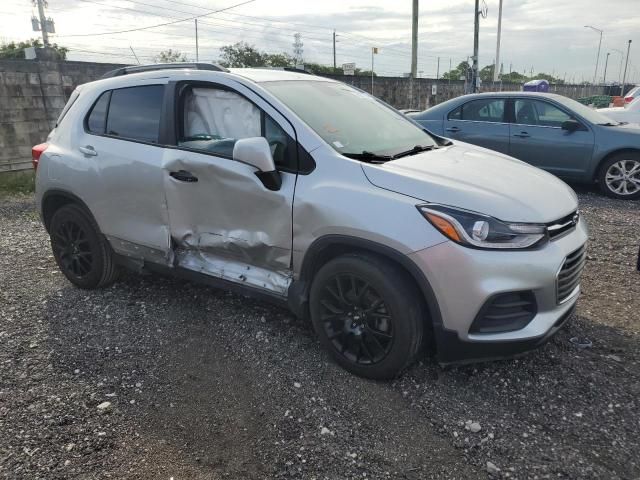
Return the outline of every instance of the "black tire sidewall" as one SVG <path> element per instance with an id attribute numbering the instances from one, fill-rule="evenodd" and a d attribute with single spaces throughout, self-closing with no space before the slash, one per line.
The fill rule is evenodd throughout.
<path id="1" fill-rule="evenodd" d="M 57 264 L 61 271 L 69 281 L 80 288 L 89 289 L 99 287 L 105 270 L 106 261 L 105 257 L 106 253 L 100 234 L 94 226 L 90 218 L 81 208 L 74 205 L 67 205 L 56 211 L 53 216 L 49 227 L 51 232 L 50 239 L 54 257 Z M 92 254 L 92 267 L 90 272 L 86 276 L 79 277 L 66 269 L 60 259 L 56 248 L 53 234 L 60 225 L 69 221 L 76 223 L 80 228 L 84 230 L 90 250 Z"/>
<path id="2" fill-rule="evenodd" d="M 423 326 L 424 320 L 422 302 L 417 289 L 404 272 L 390 263 L 376 257 L 361 255 L 344 255 L 325 264 L 314 277 L 310 292 L 310 310 L 313 327 L 320 342 L 338 364 L 348 371 L 363 377 L 375 379 L 390 379 L 396 377 L 414 359 L 422 344 Z M 372 365 L 363 365 L 352 362 L 335 349 L 333 344 L 327 337 L 321 317 L 319 300 L 323 289 L 329 280 L 339 274 L 352 274 L 365 279 L 383 299 L 391 314 L 394 331 L 394 340 L 390 351 L 384 359 Z"/>
<path id="3" fill-rule="evenodd" d="M 635 200 L 640 199 L 640 191 L 630 195 L 621 195 L 610 190 L 606 182 L 606 173 L 612 165 L 622 160 L 632 160 L 640 162 L 640 153 L 630 153 L 626 154 L 618 154 L 606 161 L 601 166 L 598 180 L 599 186 L 603 193 L 610 197 L 625 200 Z"/>

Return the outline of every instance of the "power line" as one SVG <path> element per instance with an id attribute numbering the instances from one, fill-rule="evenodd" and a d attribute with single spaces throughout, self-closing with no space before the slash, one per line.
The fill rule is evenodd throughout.
<path id="1" fill-rule="evenodd" d="M 118 31 L 84 34 L 60 35 L 59 37 L 69 38 L 70 37 L 85 37 L 92 36 L 111 35 L 151 29 L 192 20 L 228 10 L 256 1 L 254 0 L 245 0 L 245 1 L 231 6 L 204 14 L 194 16 L 187 18 L 150 26 L 133 29 Z"/>

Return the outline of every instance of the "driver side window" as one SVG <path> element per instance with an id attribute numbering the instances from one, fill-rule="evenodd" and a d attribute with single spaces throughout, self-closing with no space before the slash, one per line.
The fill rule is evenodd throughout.
<path id="1" fill-rule="evenodd" d="M 232 159 L 235 142 L 240 139 L 263 136 L 269 143 L 276 167 L 294 170 L 296 163 L 294 140 L 267 114 L 243 96 L 230 90 L 219 88 L 187 86 L 181 95 L 178 146 Z"/>

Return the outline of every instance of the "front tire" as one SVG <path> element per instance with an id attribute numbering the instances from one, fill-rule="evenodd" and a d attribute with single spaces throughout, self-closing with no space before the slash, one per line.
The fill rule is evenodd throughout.
<path id="1" fill-rule="evenodd" d="M 614 198 L 623 199 L 636 199 L 640 198 L 640 153 L 622 153 L 615 155 L 605 162 L 600 169 L 599 181 L 599 185 L 601 189 L 605 194 Z"/>
<path id="2" fill-rule="evenodd" d="M 374 379 L 389 379 L 395 377 L 414 361 L 422 345 L 425 320 L 425 307 L 419 291 L 406 273 L 389 261 L 368 254 L 348 254 L 332 260 L 318 270 L 312 284 L 310 294 L 310 311 L 314 329 L 321 343 L 330 353 L 337 363 L 350 372 L 363 377 Z"/>
<path id="3" fill-rule="evenodd" d="M 116 280 L 119 272 L 110 247 L 100 232 L 92 217 L 82 208 L 73 204 L 62 206 L 54 213 L 49 226 L 50 239 L 54 257 L 61 271 L 70 282 L 83 289 L 94 289 L 108 286 Z"/>

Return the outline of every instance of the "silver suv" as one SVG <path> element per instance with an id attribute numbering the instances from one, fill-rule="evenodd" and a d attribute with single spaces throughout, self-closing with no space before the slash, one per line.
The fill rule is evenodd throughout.
<path id="1" fill-rule="evenodd" d="M 103 287 L 114 281 L 121 267 L 169 273 L 285 303 L 297 316 L 310 319 L 319 339 L 339 364 L 355 374 L 372 378 L 394 377 L 430 346 L 442 364 L 504 357 L 529 350 L 545 342 L 570 317 L 579 294 L 579 279 L 585 262 L 586 224 L 577 211 L 577 197 L 567 185 L 548 173 L 489 150 L 431 135 L 410 119 L 364 92 L 334 80 L 288 71 L 260 69 L 223 69 L 210 64 L 123 68 L 76 89 L 46 143 L 33 148 L 33 160 L 37 170 L 37 203 L 59 267 L 72 284 L 88 289 Z"/>

